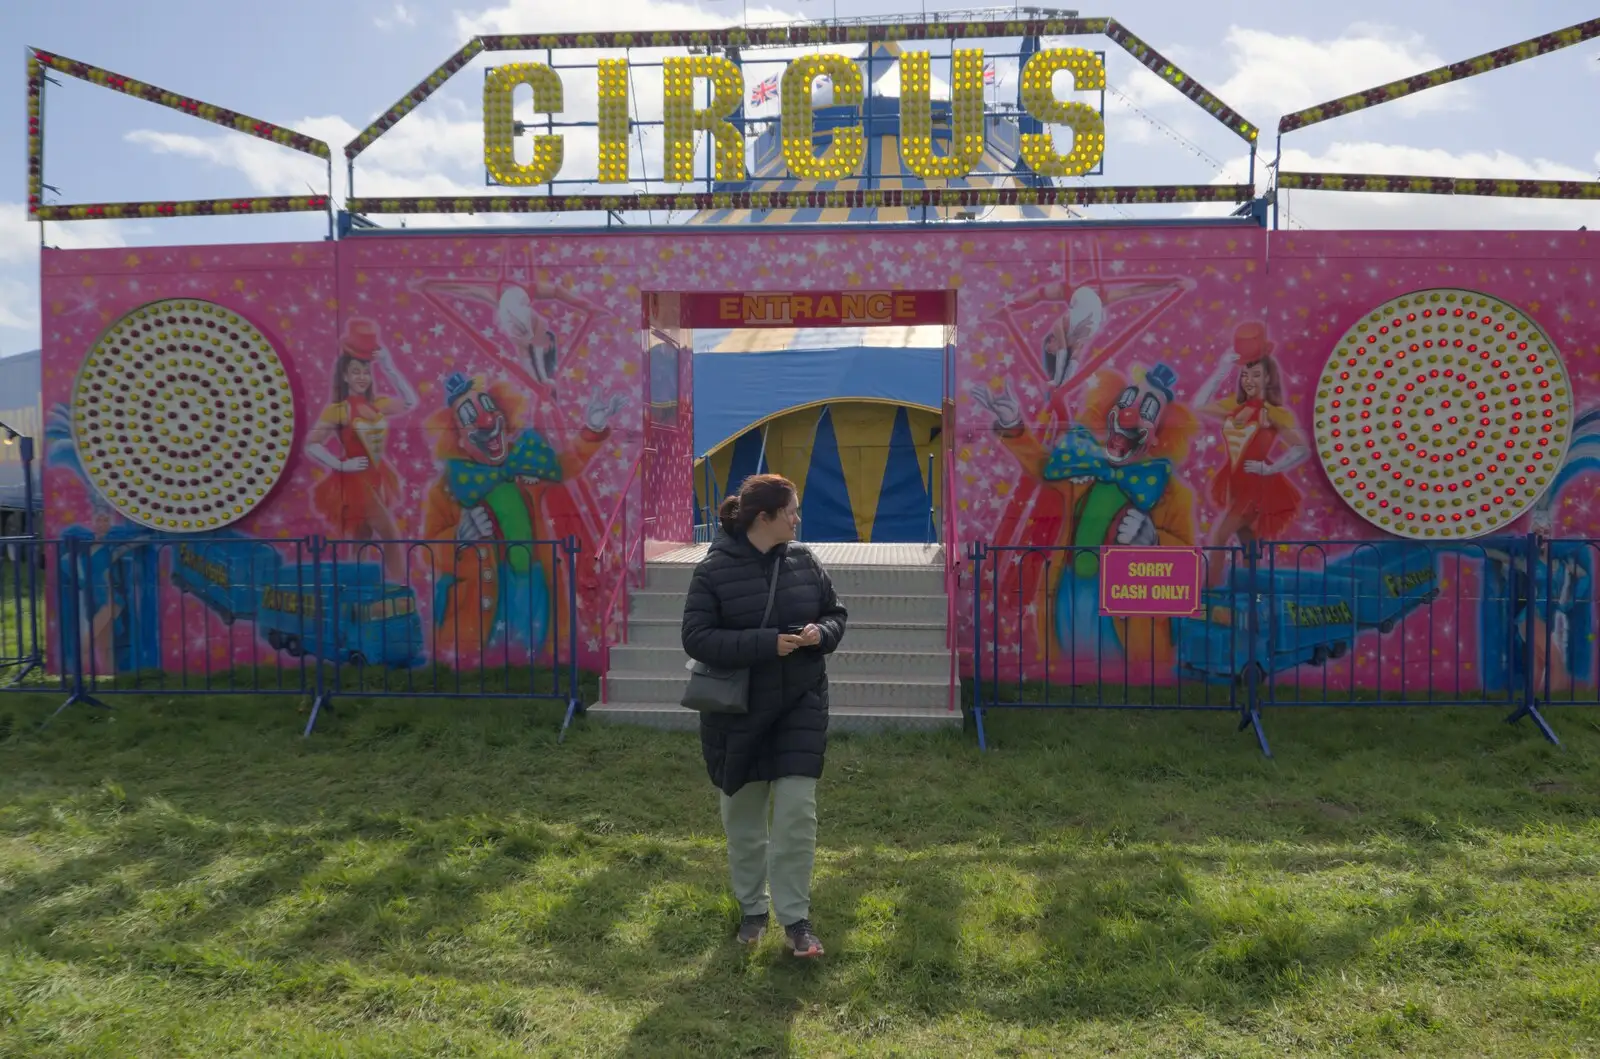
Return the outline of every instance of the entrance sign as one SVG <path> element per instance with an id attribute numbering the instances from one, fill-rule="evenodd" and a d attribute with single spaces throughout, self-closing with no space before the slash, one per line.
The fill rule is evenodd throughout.
<path id="1" fill-rule="evenodd" d="M 865 326 L 884 325 L 912 326 L 948 323 L 950 298 L 946 291 L 849 291 L 830 291 L 719 293 L 686 293 L 679 296 L 681 326 L 699 329 Z"/>
<path id="2" fill-rule="evenodd" d="M 1101 615 L 1113 617 L 1168 617 L 1191 616 L 1201 609 L 1200 593 L 1204 568 L 1200 549 L 1180 547 L 1132 547 L 1112 546 L 1100 550 Z"/>

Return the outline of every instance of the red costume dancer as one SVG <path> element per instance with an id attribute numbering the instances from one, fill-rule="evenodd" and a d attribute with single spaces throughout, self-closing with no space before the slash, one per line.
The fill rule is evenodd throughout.
<path id="1" fill-rule="evenodd" d="M 1247 321 L 1235 330 L 1233 352 L 1202 387 L 1196 401 L 1200 415 L 1221 421 L 1221 432 L 1227 447 L 1228 461 L 1212 481 L 1211 499 L 1221 510 L 1209 542 L 1219 548 L 1235 538 L 1245 545 L 1256 539 L 1273 540 L 1286 531 L 1300 510 L 1302 495 L 1286 474 L 1309 456 L 1309 447 L 1294 415 L 1284 404 L 1280 367 L 1270 354 L 1273 348 L 1264 323 Z M 1235 381 L 1235 394 L 1213 401 L 1217 389 L 1231 376 Z M 1218 582 L 1227 564 L 1212 563 L 1212 582 Z M 1284 448 L 1281 457 L 1272 459 L 1281 441 Z"/>
<path id="2" fill-rule="evenodd" d="M 396 541 L 402 534 L 389 508 L 399 497 L 399 482 L 392 466 L 384 457 L 390 417 L 411 411 L 417 404 L 417 394 L 395 367 L 388 351 L 381 344 L 375 323 L 358 317 L 348 321 L 333 374 L 332 403 L 325 408 L 307 438 L 306 454 L 329 470 L 312 490 L 311 503 L 341 539 Z M 394 582 L 404 578 L 403 558 L 398 544 L 383 545 L 385 575 Z M 375 386 L 374 363 L 380 366 L 398 391 L 399 397 L 379 396 Z M 333 455 L 326 444 L 337 436 L 343 457 Z"/>

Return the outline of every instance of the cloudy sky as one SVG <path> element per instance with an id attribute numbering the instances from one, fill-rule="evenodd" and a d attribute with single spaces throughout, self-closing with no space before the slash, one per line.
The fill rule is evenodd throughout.
<path id="1" fill-rule="evenodd" d="M 330 143 L 339 159 L 333 192 L 344 196 L 341 146 L 475 33 L 725 26 L 742 18 L 741 0 L 508 0 L 502 3 L 285 0 L 247 5 L 234 0 L 54 0 L 0 5 L 0 40 L 33 45 L 300 130 Z M 1595 17 L 1594 0 L 1544 0 L 1516 5 L 1473 0 L 1346 0 L 1334 4 L 1279 0 L 1119 0 L 1080 13 L 1115 16 L 1259 126 L 1272 131 L 1280 114 Z M 1600 164 L 1600 42 L 1590 42 L 1538 60 L 1290 135 L 1284 145 L 1284 168 L 1350 172 L 1594 180 Z M 327 187 L 321 162 L 60 75 L 48 93 L 46 178 L 64 202 L 207 198 L 251 194 L 295 194 Z M 1242 182 L 1248 154 L 1241 142 L 1107 41 L 1087 38 L 1072 43 L 1109 50 L 1105 173 L 1095 184 Z M 361 157 L 355 190 L 362 195 L 482 194 L 481 57 Z M 1600 228 L 1600 205 L 1301 192 L 1285 203 L 1284 224 L 1297 228 Z M 0 109 L 0 157 L 14 160 L 0 184 L 0 355 L 38 346 L 38 225 L 25 219 L 23 55 L 12 52 L 14 105 Z M 327 234 L 324 218 L 311 216 L 48 224 L 43 239 L 59 247 L 318 239 Z M 748 0 L 752 23 L 829 16 L 834 0 Z M 840 0 L 839 14 L 929 13 L 957 6 L 941 0 Z M 568 109 L 593 115 L 593 86 L 568 73 Z M 575 137 L 568 145 L 569 172 L 593 172 L 592 147 Z M 658 83 L 638 78 L 639 108 L 649 118 Z M 1002 63 L 1004 89 L 1016 83 Z"/>

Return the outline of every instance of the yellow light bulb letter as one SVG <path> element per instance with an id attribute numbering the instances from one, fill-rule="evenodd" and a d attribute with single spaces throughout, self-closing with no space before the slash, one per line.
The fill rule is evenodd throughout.
<path id="1" fill-rule="evenodd" d="M 819 157 L 813 153 L 814 117 L 812 102 L 813 83 L 819 76 L 827 76 L 832 84 L 834 105 L 860 105 L 864 98 L 863 75 L 855 62 L 843 55 L 820 54 L 801 57 L 789 63 L 783 75 L 781 92 L 782 142 L 784 157 L 791 175 L 797 179 L 838 180 L 855 174 L 865 153 L 864 135 L 859 125 L 834 129 L 830 146 Z"/>
<path id="2" fill-rule="evenodd" d="M 563 86 L 558 74 L 546 64 L 518 63 L 494 68 L 485 79 L 483 120 L 484 124 L 484 160 L 490 176 L 499 184 L 523 186 L 551 181 L 560 170 L 564 156 L 563 138 L 560 134 L 535 137 L 532 161 L 526 166 L 515 161 L 515 122 L 512 109 L 514 92 L 519 85 L 528 84 L 533 90 L 534 112 L 544 114 L 560 114 L 563 108 Z"/>
<path id="3" fill-rule="evenodd" d="M 1024 66 L 1021 77 L 1021 97 L 1024 108 L 1031 117 L 1046 125 L 1065 125 L 1074 132 L 1071 150 L 1065 155 L 1057 152 L 1051 131 L 1023 134 L 1020 138 L 1020 152 L 1027 165 L 1042 176 L 1077 176 L 1093 170 L 1103 158 L 1105 147 L 1105 129 L 1103 117 L 1097 109 L 1085 103 L 1059 100 L 1054 93 L 1054 77 L 1059 70 L 1069 70 L 1076 91 L 1104 90 L 1106 83 L 1105 62 L 1097 55 L 1080 47 L 1041 50 Z"/>
<path id="4" fill-rule="evenodd" d="M 955 49 L 952 54 L 951 114 L 950 146 L 942 155 L 934 154 L 933 139 L 931 58 L 927 52 L 905 52 L 899 59 L 901 90 L 901 158 L 910 172 L 927 179 L 958 179 L 970 173 L 980 163 L 984 150 L 983 50 L 979 49 Z"/>
<path id="5" fill-rule="evenodd" d="M 630 168 L 629 137 L 631 124 L 629 117 L 629 67 L 626 59 L 600 59 L 598 63 L 599 133 L 598 167 L 600 183 L 628 183 Z"/>
<path id="6" fill-rule="evenodd" d="M 666 182 L 683 183 L 694 179 L 694 132 L 708 131 L 715 140 L 715 174 L 718 181 L 739 181 L 745 179 L 744 140 L 740 133 L 727 119 L 741 105 L 744 87 L 739 67 L 729 59 L 719 56 L 684 56 L 664 59 L 664 178 Z M 703 110 L 693 107 L 693 90 L 696 79 L 708 80 L 712 88 L 711 104 Z"/>

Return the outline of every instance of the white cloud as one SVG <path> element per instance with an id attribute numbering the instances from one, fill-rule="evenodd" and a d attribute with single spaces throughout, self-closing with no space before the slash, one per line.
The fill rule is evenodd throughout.
<path id="1" fill-rule="evenodd" d="M 1354 24 L 1332 39 L 1317 39 L 1231 26 L 1222 40 L 1230 75 L 1214 84 L 1190 63 L 1185 67 L 1229 106 L 1266 130 L 1275 129 L 1279 116 L 1446 64 L 1416 33 L 1367 24 Z M 1146 67 L 1114 52 L 1110 54 L 1117 86 L 1140 107 L 1193 108 L 1193 104 Z M 1470 88 L 1458 84 L 1434 88 L 1382 106 L 1383 116 L 1410 116 L 1464 108 L 1471 102 Z"/>
<path id="2" fill-rule="evenodd" d="M 29 220 L 25 204 L 18 202 L 0 202 L 0 355 L 38 347 L 39 342 L 39 222 Z M 118 231 L 99 224 L 57 224 L 48 224 L 46 234 L 50 246 L 66 249 L 81 249 L 124 245 L 124 241 Z"/>
<path id="3" fill-rule="evenodd" d="M 391 31 L 402 26 L 408 28 L 416 26 L 416 16 L 404 4 L 396 3 L 387 15 L 376 16 L 373 20 L 375 26 L 379 29 L 385 31 Z"/>
<path id="4" fill-rule="evenodd" d="M 483 186 L 470 183 L 466 176 L 481 159 L 481 123 L 452 118 L 447 105 L 430 114 L 426 109 L 410 114 L 358 158 L 357 191 L 364 197 L 387 196 L 403 197 L 483 194 Z M 327 163 L 259 139 L 234 134 L 192 135 L 137 129 L 124 134 L 127 141 L 157 153 L 188 158 L 240 172 L 256 193 L 289 196 L 328 189 Z M 303 118 L 290 127 L 329 143 L 342 164 L 342 147 L 360 131 L 342 117 Z M 333 166 L 333 191 L 337 202 L 347 197 L 345 166 Z"/>
<path id="5" fill-rule="evenodd" d="M 1280 226 L 1313 229 L 1371 230 L 1486 229 L 1573 230 L 1584 224 L 1600 228 L 1600 211 L 1593 202 L 1465 196 L 1297 190 L 1279 192 Z M 1284 171 L 1446 177 L 1461 179 L 1495 178 L 1555 181 L 1592 180 L 1593 174 L 1551 160 L 1526 158 L 1503 151 L 1462 153 L 1373 142 L 1339 142 L 1316 154 L 1286 147 L 1281 164 Z M 1248 177 L 1242 162 L 1229 163 L 1214 183 L 1241 183 Z M 1258 191 L 1265 192 L 1272 176 L 1258 166 Z M 1232 208 L 1204 207 L 1193 211 L 1198 215 L 1226 214 Z"/>
<path id="6" fill-rule="evenodd" d="M 475 14 L 457 12 L 455 22 L 462 39 L 481 34 L 529 34 L 554 25 L 570 32 L 617 30 L 638 30 L 720 28 L 738 24 L 744 16 L 737 0 L 720 0 L 715 11 L 699 4 L 669 0 L 609 0 L 584 5 L 556 0 L 511 0 Z M 807 17 L 797 12 L 758 3 L 748 4 L 748 22 L 755 24 L 800 20 Z"/>
<path id="7" fill-rule="evenodd" d="M 1444 65 L 1446 61 L 1427 47 L 1420 35 L 1387 27 L 1356 24 L 1334 39 L 1316 40 L 1231 26 L 1224 40 L 1234 74 L 1212 89 L 1229 105 L 1271 128 L 1281 115 Z M 1466 107 L 1470 91 L 1460 84 L 1434 88 L 1383 106 L 1385 114 L 1416 115 Z"/>

